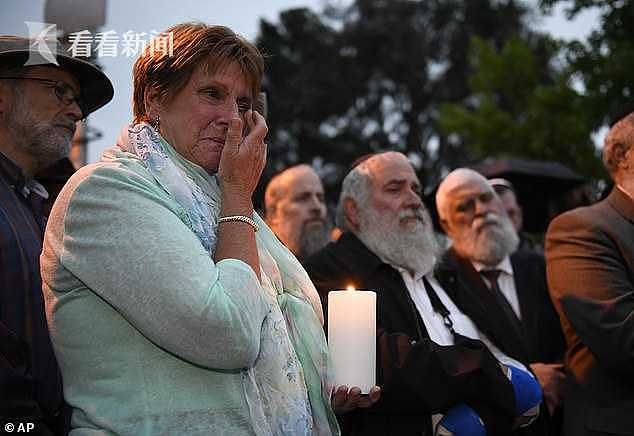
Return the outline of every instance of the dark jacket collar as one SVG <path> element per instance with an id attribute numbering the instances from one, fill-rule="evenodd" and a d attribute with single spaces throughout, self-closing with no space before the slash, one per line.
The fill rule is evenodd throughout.
<path id="1" fill-rule="evenodd" d="M 356 235 L 349 231 L 345 231 L 340 237 L 338 243 L 346 247 L 350 254 L 349 259 L 358 265 L 363 267 L 358 269 L 364 273 L 364 276 L 370 275 L 371 272 L 386 264 L 365 245 Z"/>
<path id="2" fill-rule="evenodd" d="M 469 260 L 459 255 L 452 247 L 445 254 L 441 262 L 436 269 L 436 277 L 456 306 L 475 323 L 479 330 L 488 336 L 498 348 L 511 357 L 526 363 L 528 355 L 523 343 L 522 333 L 515 328 L 499 310 L 490 310 L 497 304 L 491 295 L 490 291 L 480 275 Z M 515 266 L 514 259 L 515 255 L 511 255 L 511 264 Z"/>
<path id="3" fill-rule="evenodd" d="M 11 189 L 17 194 L 27 198 L 31 192 L 33 192 L 44 198 L 48 198 L 48 193 L 45 188 L 30 175 L 21 168 L 2 153 L 0 151 L 0 174 L 6 181 Z"/>

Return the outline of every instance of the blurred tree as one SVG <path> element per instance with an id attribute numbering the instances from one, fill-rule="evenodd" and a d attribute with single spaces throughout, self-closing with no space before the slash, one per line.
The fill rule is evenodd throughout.
<path id="1" fill-rule="evenodd" d="M 522 2 L 511 0 L 357 0 L 347 7 L 328 5 L 320 15 L 307 9 L 294 9 L 281 12 L 278 23 L 261 21 L 257 44 L 268 55 L 265 87 L 269 96 L 269 164 L 263 179 L 268 179 L 272 173 L 296 162 L 318 162 L 328 192 L 335 192 L 347 166 L 360 155 L 386 149 L 396 149 L 408 154 L 417 165 L 422 182 L 428 186 L 436 182 L 442 170 L 465 163 L 469 158 L 461 144 L 450 143 L 437 126 L 441 102 L 460 102 L 469 94 L 468 78 L 470 74 L 469 47 L 473 34 L 499 49 L 513 35 L 531 35 L 524 23 L 527 10 Z"/>
<path id="2" fill-rule="evenodd" d="M 509 39 L 499 51 L 479 38 L 474 38 L 472 45 L 472 64 L 474 72 L 469 81 L 471 94 L 460 103 L 442 105 L 440 125 L 449 138 L 450 142 L 462 145 L 479 158 L 510 156 L 560 162 L 590 177 L 603 176 L 600 161 L 591 136 L 593 128 L 592 112 L 587 99 L 571 86 L 568 70 L 555 68 L 555 61 L 560 50 L 560 44 L 547 38 L 541 40 L 541 50 L 537 53 L 524 41 L 518 38 Z"/>
<path id="3" fill-rule="evenodd" d="M 571 68 L 579 77 L 589 101 L 595 128 L 611 124 L 634 109 L 634 50 L 634 0 L 539 0 L 540 5 L 544 11 L 548 12 L 557 4 L 567 6 L 567 13 L 570 19 L 586 9 L 595 8 L 600 12 L 600 26 L 591 32 L 587 42 L 573 41 L 568 46 L 567 58 Z"/>

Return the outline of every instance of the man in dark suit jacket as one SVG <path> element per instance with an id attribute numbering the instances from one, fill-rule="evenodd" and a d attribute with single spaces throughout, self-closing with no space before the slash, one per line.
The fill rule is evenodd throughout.
<path id="1" fill-rule="evenodd" d="M 473 408 L 486 424 L 489 436 L 507 434 L 511 431 L 515 414 L 515 398 L 504 378 L 500 378 L 498 361 L 484 344 L 477 339 L 478 334 L 472 322 L 458 310 L 433 276 L 432 271 L 441 254 L 431 227 L 431 221 L 420 199 L 420 184 L 409 161 L 402 153 L 388 152 L 373 156 L 356 166 L 344 180 L 340 200 L 339 227 L 346 230 L 337 242 L 329 244 L 306 261 L 305 266 L 320 294 L 323 304 L 327 308 L 327 292 L 352 285 L 357 288 L 374 290 L 377 294 L 377 382 L 382 388 L 381 400 L 371 408 L 357 410 L 343 416 L 343 435 L 411 436 L 432 434 L 431 415 L 444 412 L 451 407 L 463 403 Z M 467 337 L 457 341 L 450 332 L 443 317 L 433 308 L 427 286 L 431 287 L 448 310 L 455 330 Z"/>
<path id="2" fill-rule="evenodd" d="M 547 271 L 551 297 L 560 316 L 567 345 L 565 362 L 569 373 L 569 389 L 564 412 L 564 432 L 565 436 L 604 435 L 634 435 L 634 114 L 630 114 L 612 127 L 606 138 L 603 150 L 603 161 L 616 185 L 606 199 L 594 205 L 576 209 L 558 216 L 549 227 L 546 240 Z"/>
<path id="3" fill-rule="evenodd" d="M 0 34 L 0 428 L 7 430 L 13 425 L 18 433 L 23 425 L 35 435 L 67 434 L 70 422 L 70 413 L 63 400 L 61 375 L 52 346 L 46 320 L 39 261 L 46 222 L 43 205 L 50 196 L 46 189 L 35 177 L 68 154 L 77 122 L 110 101 L 114 92 L 111 82 L 100 69 L 84 60 L 72 57 L 56 42 L 41 37 L 34 40 Z"/>
<path id="4" fill-rule="evenodd" d="M 519 240 L 515 229 L 494 189 L 484 177 L 475 171 L 463 168 L 455 170 L 446 177 L 438 188 L 436 199 L 441 226 L 453 241 L 436 273 L 458 307 L 473 320 L 480 330 L 498 347 L 506 354 L 530 367 L 540 382 L 548 411 L 542 410 L 541 434 L 560 434 L 560 427 L 556 422 L 546 423 L 543 418 L 555 411 L 561 404 L 565 377 L 561 362 L 564 350 L 564 340 L 558 318 L 549 297 L 543 256 L 533 252 L 516 252 Z"/>

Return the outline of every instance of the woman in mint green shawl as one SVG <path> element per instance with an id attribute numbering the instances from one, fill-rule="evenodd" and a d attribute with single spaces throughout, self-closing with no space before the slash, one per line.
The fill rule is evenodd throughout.
<path id="1" fill-rule="evenodd" d="M 41 262 L 50 333 L 63 376 L 66 401 L 73 407 L 72 434 L 108 434 L 327 435 L 339 433 L 326 384 L 327 349 L 322 328 L 323 316 L 318 296 L 305 271 L 254 212 L 251 197 L 266 161 L 266 122 L 252 107 L 263 75 L 263 60 L 255 47 L 224 27 L 187 23 L 170 28 L 145 50 L 134 66 L 134 124 L 124 129 L 115 147 L 106 151 L 98 163 L 83 168 L 65 185 L 50 215 Z M 358 394 L 347 396 L 345 390 L 337 398 L 343 411 L 357 404 Z"/>

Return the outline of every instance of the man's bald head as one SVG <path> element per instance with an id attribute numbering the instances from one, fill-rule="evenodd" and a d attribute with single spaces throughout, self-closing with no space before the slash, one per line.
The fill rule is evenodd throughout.
<path id="1" fill-rule="evenodd" d="M 323 185 L 318 175 L 309 165 L 301 164 L 286 169 L 272 178 L 265 190 L 265 218 L 267 223 L 282 242 L 298 257 L 305 257 L 327 243 L 328 228 L 326 218 L 326 210 Z"/>

